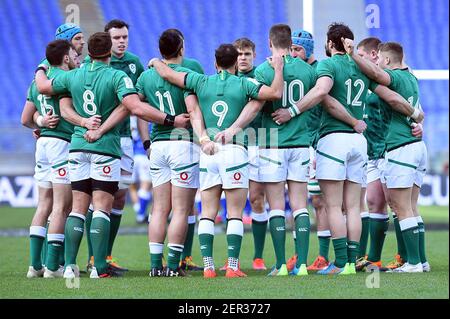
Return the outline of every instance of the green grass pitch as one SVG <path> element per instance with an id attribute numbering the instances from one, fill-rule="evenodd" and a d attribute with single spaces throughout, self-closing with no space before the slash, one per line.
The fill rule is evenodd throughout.
<path id="1" fill-rule="evenodd" d="M 383 273 L 379 274 L 379 280 L 364 272 L 351 276 L 320 276 L 312 273 L 305 277 L 266 277 L 268 271 L 259 272 L 251 270 L 251 262 L 253 251 L 252 232 L 245 232 L 241 254 L 241 267 L 248 274 L 247 278 L 225 278 L 223 272 L 219 272 L 217 279 L 202 279 L 202 272 L 190 272 L 191 278 L 148 278 L 149 266 L 148 241 L 145 235 L 118 235 L 113 253 L 120 263 L 131 269 L 123 278 L 92 280 L 83 273 L 77 290 L 68 288 L 64 279 L 26 279 L 26 273 L 29 262 L 29 241 L 27 237 L 0 237 L 0 298 L 120 298 L 209 299 L 213 298 L 248 299 L 274 298 L 278 299 L 329 298 L 377 298 L 388 299 L 433 298 L 449 298 L 448 271 L 449 267 L 448 230 L 443 231 L 427 231 L 426 236 L 427 255 L 432 268 L 432 273 L 416 274 L 401 274 Z M 25 227 L 30 219 L 19 218 L 24 210 L 6 208 L 1 207 L 0 228 Z M 217 268 L 221 267 L 226 258 L 226 238 L 224 234 L 220 234 L 215 237 L 214 257 Z M 391 261 L 396 249 L 395 235 L 392 231 L 387 236 L 382 258 L 383 262 Z M 264 255 L 267 265 L 272 266 L 274 262 L 274 254 L 270 234 L 267 233 Z M 85 237 L 81 244 L 78 261 L 78 265 L 84 268 L 87 260 L 87 250 Z M 318 250 L 317 238 L 312 231 L 310 244 L 309 263 L 315 258 Z M 292 236 L 289 231 L 286 240 L 286 256 L 290 257 L 294 250 Z M 193 250 L 195 262 L 201 262 L 197 236 L 195 237 Z M 12 223 L 6 220 L 4 213 L 10 216 L 16 216 L 21 222 Z M 375 285 L 379 282 L 379 288 L 367 288 L 366 281 Z M 448 222 L 448 208 L 443 208 L 446 216 Z"/>

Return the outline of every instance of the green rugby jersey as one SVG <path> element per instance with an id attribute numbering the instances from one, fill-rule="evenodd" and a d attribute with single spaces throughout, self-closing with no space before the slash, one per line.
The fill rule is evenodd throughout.
<path id="1" fill-rule="evenodd" d="M 134 85 L 136 85 L 138 79 L 141 74 L 144 70 L 144 68 L 140 61 L 139 57 L 132 53 L 127 50 L 121 58 L 116 57 L 114 54 L 111 56 L 110 65 L 114 69 L 123 71 L 130 77 Z M 128 115 L 123 121 L 120 125 L 120 137 L 131 137 L 130 118 Z M 91 63 L 91 57 L 87 56 L 84 61 L 84 63 Z"/>
<path id="2" fill-rule="evenodd" d="M 51 110 L 53 114 L 59 116 L 59 120 L 58 125 L 54 128 L 41 128 L 41 137 L 50 137 L 59 138 L 69 142 L 71 141 L 71 137 L 74 131 L 74 126 L 65 120 L 61 115 L 59 104 L 59 96 L 47 96 L 39 93 L 36 86 L 34 80 L 28 90 L 27 100 L 34 103 L 35 106 L 40 115 L 44 116 Z M 52 79 L 66 71 L 56 67 L 50 67 L 47 73 L 48 78 Z"/>
<path id="3" fill-rule="evenodd" d="M 158 74 L 154 68 L 152 68 L 142 73 L 138 80 L 136 87 L 137 91 L 145 97 L 149 104 L 163 112 L 175 116 L 180 114 L 187 113 L 185 98 L 188 93 L 185 91 L 165 80 Z M 192 129 L 189 129 L 189 134 L 184 134 L 186 130 L 158 124 L 152 124 L 151 142 L 167 140 L 191 140 L 192 142 L 193 136 Z M 193 72 L 190 70 L 182 67 L 176 64 L 168 64 L 169 67 L 178 72 Z"/>
<path id="4" fill-rule="evenodd" d="M 132 80 L 123 72 L 112 68 L 107 64 L 97 61 L 87 64 L 82 68 L 75 69 L 64 73 L 53 79 L 52 85 L 54 93 L 59 94 L 69 93 L 72 96 L 74 108 L 79 115 L 83 117 L 88 118 L 94 115 L 100 115 L 103 123 L 108 118 L 113 111 L 121 102 L 125 96 L 136 93 Z M 86 152 L 107 155 L 118 158 L 121 157 L 119 126 L 115 127 L 104 135 L 94 143 L 88 143 L 83 136 L 86 131 L 86 128 L 75 126 L 70 149 L 71 152 Z"/>
<path id="5" fill-rule="evenodd" d="M 367 151 L 369 160 L 375 160 L 383 158 L 386 146 L 385 140 L 389 125 L 388 119 L 386 115 L 386 109 L 385 105 L 376 93 L 368 92 L 365 103 L 363 118 L 367 125 L 367 128 L 364 132 L 367 142 Z"/>
<path id="6" fill-rule="evenodd" d="M 386 138 L 386 147 L 387 151 L 412 143 L 423 140 L 421 138 L 412 136 L 411 125 L 414 122 L 411 118 L 393 110 L 391 107 L 387 106 L 387 113 L 390 121 L 389 128 Z M 419 98 L 419 87 L 417 78 L 406 68 L 404 69 L 384 70 L 389 74 L 391 81 L 389 88 L 399 94 L 410 103 L 413 108 L 421 108 Z"/>
<path id="7" fill-rule="evenodd" d="M 368 89 L 373 91 L 377 84 L 364 75 L 352 59 L 347 54 L 336 54 L 330 58 L 320 61 L 317 67 L 317 77 L 329 76 L 334 82 L 329 94 L 341 103 L 353 117 L 359 120 L 363 120 L 363 108 Z M 318 136 L 322 137 L 331 133 L 344 132 L 355 133 L 354 129 L 349 125 L 333 117 L 326 111 L 322 113 L 322 121 Z"/>
<path id="8" fill-rule="evenodd" d="M 310 146 L 311 146 L 315 149 L 316 149 L 318 140 L 322 114 L 322 107 L 320 104 L 315 106 L 303 114 L 308 118 L 307 123 L 307 128 L 310 133 Z M 317 69 L 318 61 L 316 60 L 311 64 L 310 64 L 314 69 L 315 70 Z"/>
<path id="9" fill-rule="evenodd" d="M 307 147 L 310 145 L 310 135 L 308 131 L 307 124 L 308 117 L 303 114 L 293 118 L 288 122 L 278 125 L 273 121 L 271 114 L 280 108 L 288 108 L 299 101 L 315 84 L 315 73 L 313 67 L 302 60 L 286 55 L 284 59 L 283 77 L 284 81 L 284 90 L 282 99 L 274 101 L 267 101 L 263 108 L 262 121 L 262 125 L 266 130 L 266 135 L 265 140 L 259 140 L 259 147 L 268 148 L 275 143 L 277 148 L 284 148 Z M 270 86 L 274 78 L 275 71 L 267 61 L 257 67 L 255 73 L 256 79 L 265 85 Z M 278 130 L 278 141 L 271 141 L 270 136 L 273 129 Z"/>
<path id="10" fill-rule="evenodd" d="M 239 77 L 226 71 L 222 71 L 217 74 L 210 76 L 199 74 L 195 72 L 191 72 L 186 75 L 185 82 L 186 89 L 194 91 L 198 98 L 204 121 L 209 136 L 212 141 L 217 133 L 230 127 L 236 120 L 247 103 L 249 99 L 256 99 L 262 85 L 253 79 L 244 77 Z M 233 142 L 239 144 L 245 144 L 243 131 L 234 137 Z"/>
<path id="11" fill-rule="evenodd" d="M 258 130 L 263 127 L 262 126 L 262 114 L 260 111 L 248 126 L 248 128 L 252 128 L 255 134 L 253 137 L 253 134 L 249 132 L 246 137 L 248 137 L 247 143 L 248 145 L 257 146 L 258 144 Z M 244 77 L 255 78 L 255 73 L 256 67 L 253 67 L 250 71 L 246 72 L 238 72 L 237 75 L 239 77 Z"/>
<path id="12" fill-rule="evenodd" d="M 201 65 L 198 61 L 194 59 L 188 58 L 183 57 L 183 59 L 181 65 L 183 67 L 201 74 L 204 74 L 204 71 Z"/>

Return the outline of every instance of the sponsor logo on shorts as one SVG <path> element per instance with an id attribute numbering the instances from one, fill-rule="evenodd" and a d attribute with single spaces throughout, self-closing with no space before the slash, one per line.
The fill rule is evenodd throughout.
<path id="1" fill-rule="evenodd" d="M 107 166 L 103 167 L 103 173 L 105 174 L 109 174 L 111 171 L 111 167 L 110 166 Z"/>
<path id="2" fill-rule="evenodd" d="M 241 173 L 239 172 L 235 172 L 233 176 L 236 181 L 239 181 L 241 178 Z"/>
<path id="3" fill-rule="evenodd" d="M 187 180 L 189 176 L 188 173 L 184 172 L 183 171 L 180 175 L 181 180 L 185 181 Z"/>
<path id="4" fill-rule="evenodd" d="M 61 178 L 62 177 L 66 176 L 67 172 L 65 168 L 62 168 L 58 169 L 58 174 Z"/>

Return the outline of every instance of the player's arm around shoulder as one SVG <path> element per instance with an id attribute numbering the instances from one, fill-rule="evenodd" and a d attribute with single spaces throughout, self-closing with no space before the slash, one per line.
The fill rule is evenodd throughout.
<path id="1" fill-rule="evenodd" d="M 410 117 L 418 123 L 422 122 L 424 119 L 424 112 L 417 108 L 412 107 L 409 102 L 404 99 L 401 95 L 387 87 L 382 85 L 377 85 L 373 92 L 376 94 L 387 103 L 396 111 L 406 116 Z"/>
<path id="2" fill-rule="evenodd" d="M 283 94 L 283 88 L 284 84 L 283 79 L 283 73 L 284 61 L 281 56 L 273 56 L 269 62 L 273 68 L 275 72 L 274 78 L 270 86 L 264 85 L 260 88 L 257 98 L 259 100 L 278 100 L 282 98 Z M 247 82 L 252 80 L 247 78 Z"/>
<path id="3" fill-rule="evenodd" d="M 389 74 L 375 64 L 361 57 L 355 52 L 354 48 L 354 44 L 353 40 L 346 38 L 341 38 L 344 48 L 347 54 L 354 60 L 357 65 L 365 75 L 376 82 L 385 86 L 389 86 L 391 82 L 391 78 Z"/>
<path id="4" fill-rule="evenodd" d="M 165 64 L 164 62 L 157 58 L 154 58 L 150 60 L 149 65 L 150 66 L 154 67 L 157 73 L 165 80 L 181 88 L 185 88 L 186 86 L 186 79 L 187 73 L 185 72 L 179 72 L 175 71 Z"/>

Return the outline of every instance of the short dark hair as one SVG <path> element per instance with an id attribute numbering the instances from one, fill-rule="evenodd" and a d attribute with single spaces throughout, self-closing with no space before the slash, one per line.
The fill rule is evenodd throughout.
<path id="1" fill-rule="evenodd" d="M 239 55 L 237 49 L 231 44 L 222 44 L 216 49 L 215 54 L 216 62 L 218 66 L 227 69 L 233 66 L 237 61 L 238 55 Z"/>
<path id="2" fill-rule="evenodd" d="M 66 40 L 58 39 L 60 40 L 55 40 L 49 43 L 48 44 L 46 48 L 46 58 L 48 61 L 50 65 L 55 66 L 61 65 L 63 61 L 64 56 L 69 54 L 70 49 L 74 46 Z"/>
<path id="3" fill-rule="evenodd" d="M 108 31 L 113 28 L 117 28 L 119 29 L 125 27 L 128 29 L 129 29 L 129 25 L 125 22 L 122 20 L 116 19 L 114 19 L 110 21 L 105 25 L 104 31 L 106 32 L 110 32 Z"/>
<path id="4" fill-rule="evenodd" d="M 111 56 L 111 52 L 112 44 L 111 37 L 108 32 L 97 32 L 90 36 L 88 42 L 88 52 L 90 57 L 96 59 L 103 59 Z"/>
<path id="5" fill-rule="evenodd" d="M 246 48 L 250 48 L 254 53 L 255 51 L 255 44 L 249 39 L 244 37 L 236 40 L 235 40 L 233 44 L 236 49 L 241 50 Z"/>
<path id="6" fill-rule="evenodd" d="M 394 42 L 385 42 L 387 43 L 380 44 L 379 49 L 381 52 L 389 52 L 390 55 L 393 60 L 397 63 L 402 62 L 404 54 L 403 52 L 403 48 L 400 43 Z"/>
<path id="7" fill-rule="evenodd" d="M 291 33 L 291 29 L 288 25 L 284 24 L 276 24 L 271 27 L 269 34 L 269 38 L 272 43 L 273 46 L 277 48 L 287 49 L 289 48 L 290 50 L 292 43 Z"/>
<path id="8" fill-rule="evenodd" d="M 183 39 L 178 32 L 175 31 L 175 29 L 168 29 L 162 33 L 159 39 L 159 49 L 162 56 L 166 59 L 176 58 L 179 54 L 180 51 L 183 47 Z"/>
<path id="9" fill-rule="evenodd" d="M 331 40 L 336 50 L 341 52 L 345 52 L 345 49 L 342 43 L 341 37 L 342 38 L 347 38 L 353 40 L 354 40 L 354 35 L 350 28 L 346 25 L 343 23 L 337 23 L 335 22 L 330 25 L 328 29 L 327 36 L 327 42 Z"/>
<path id="10" fill-rule="evenodd" d="M 364 50 L 365 51 L 369 53 L 373 50 L 378 52 L 378 48 L 381 43 L 381 41 L 379 38 L 375 37 L 370 37 L 363 39 L 357 46 L 357 48 L 363 48 Z"/>
<path id="11" fill-rule="evenodd" d="M 182 32 L 178 29 L 174 28 L 171 28 L 166 30 L 167 31 L 173 32 L 177 33 L 184 41 L 184 36 Z"/>

